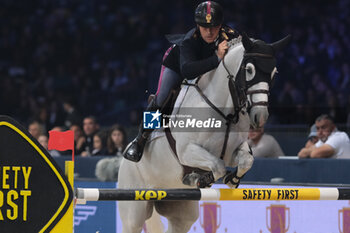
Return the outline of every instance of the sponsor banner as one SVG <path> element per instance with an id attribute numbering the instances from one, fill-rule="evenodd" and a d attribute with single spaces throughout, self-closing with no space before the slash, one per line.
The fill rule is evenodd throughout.
<path id="1" fill-rule="evenodd" d="M 224 189 L 220 190 L 221 195 L 219 200 L 320 200 L 320 190 L 317 188 L 300 188 L 302 189 L 296 188 L 265 188 L 243 189 L 239 189 L 235 190 L 233 194 L 231 189 Z"/>

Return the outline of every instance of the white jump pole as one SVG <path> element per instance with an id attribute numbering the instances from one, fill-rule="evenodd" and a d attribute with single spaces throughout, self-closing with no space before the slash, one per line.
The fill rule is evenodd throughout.
<path id="1" fill-rule="evenodd" d="M 225 189 L 108 189 L 86 188 L 77 188 L 75 191 L 75 196 L 78 200 L 93 201 L 143 201 L 147 200 L 162 201 L 187 200 L 202 200 L 206 201 L 210 200 L 215 201 L 229 201 L 238 200 L 242 201 L 247 200 L 350 200 L 350 188 L 269 188 Z"/>

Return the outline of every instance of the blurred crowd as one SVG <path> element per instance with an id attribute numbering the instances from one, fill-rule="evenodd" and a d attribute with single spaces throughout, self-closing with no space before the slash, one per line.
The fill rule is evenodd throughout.
<path id="1" fill-rule="evenodd" d="M 165 39 L 164 34 L 183 33 L 195 26 L 192 13 L 199 1 L 171 0 L 120 1 L 104 0 L 49 0 L 20 1 L 0 0 L 0 114 L 9 115 L 27 125 L 35 120 L 47 130 L 60 126 L 67 129 L 80 120 L 73 118 L 94 115 L 100 124 L 108 128 L 116 122 L 124 126 L 138 125 L 149 94 L 154 92 L 157 86 L 162 56 L 169 44 Z M 267 41 L 275 41 L 288 34 L 293 35 L 293 41 L 283 54 L 279 55 L 278 66 L 279 74 L 274 84 L 270 98 L 270 124 L 312 124 L 316 116 L 322 113 L 327 113 L 332 116 L 336 123 L 345 124 L 350 122 L 350 95 L 348 91 L 350 86 L 350 34 L 349 1 L 343 0 L 334 1 L 268 0 L 263 1 L 253 0 L 218 0 L 225 8 L 225 20 L 231 27 L 247 32 L 249 36 Z M 79 126 L 82 130 L 85 126 L 81 117 Z"/>
<path id="2" fill-rule="evenodd" d="M 62 132 L 68 129 L 74 132 L 74 147 L 75 154 L 85 157 L 105 155 L 110 155 L 115 157 L 122 158 L 122 154 L 127 144 L 127 135 L 124 127 L 118 124 L 115 124 L 110 127 L 101 128 L 97 120 L 94 116 L 87 116 L 81 121 L 83 122 L 82 126 L 78 123 L 73 123 L 68 127 L 63 127 L 57 126 L 48 130 Z M 48 132 L 40 122 L 36 121 L 31 121 L 28 126 L 28 131 L 44 148 L 48 150 L 52 156 L 71 155 L 72 151 L 71 150 L 65 151 L 51 150 L 53 149 L 48 147 Z"/>

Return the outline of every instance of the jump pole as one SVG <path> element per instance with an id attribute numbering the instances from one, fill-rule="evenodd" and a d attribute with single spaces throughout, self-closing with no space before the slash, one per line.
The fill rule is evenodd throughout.
<path id="1" fill-rule="evenodd" d="M 289 200 L 350 200 L 350 189 L 346 188 L 269 188 L 225 189 L 133 189 L 108 189 L 86 188 L 77 188 L 75 191 L 75 199 L 83 201 L 148 201 L 146 200 L 161 201 L 188 200 L 215 201 L 254 201 Z"/>

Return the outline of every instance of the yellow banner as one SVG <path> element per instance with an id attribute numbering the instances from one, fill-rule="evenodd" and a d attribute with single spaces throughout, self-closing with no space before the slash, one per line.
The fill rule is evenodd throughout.
<path id="1" fill-rule="evenodd" d="M 255 189 L 220 189 L 220 200 L 320 200 L 320 190 L 317 188 L 257 188 Z"/>

